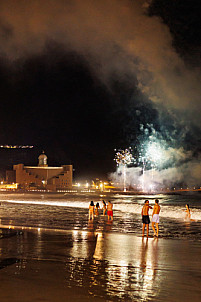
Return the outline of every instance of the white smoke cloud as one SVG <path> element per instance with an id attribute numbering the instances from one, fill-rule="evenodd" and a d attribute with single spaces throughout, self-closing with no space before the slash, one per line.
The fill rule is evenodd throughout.
<path id="1" fill-rule="evenodd" d="M 104 83 L 108 84 L 112 74 L 116 74 L 120 78 L 128 80 L 129 75 L 131 84 L 137 76 L 139 89 L 151 99 L 156 106 L 163 106 L 168 110 L 172 111 L 176 119 L 183 119 L 184 129 L 189 120 L 200 127 L 201 123 L 200 116 L 201 104 L 200 65 L 195 69 L 188 69 L 172 45 L 172 37 L 167 26 L 157 17 L 150 17 L 145 13 L 151 1 L 131 0 L 76 0 L 70 1 L 56 0 L 17 0 L 0 1 L 0 55 L 12 61 L 42 52 L 46 46 L 48 41 L 55 41 L 62 44 L 66 49 L 75 51 L 85 56 L 93 69 Z M 185 180 L 191 183 L 200 176 L 200 168 L 199 161 L 188 161 L 188 164 L 184 163 L 181 166 L 154 172 L 154 181 L 158 183 Z M 181 148 L 177 149 L 168 147 L 165 152 L 166 161 L 178 162 L 185 162 L 185 157 L 189 159 L 192 154 Z M 139 168 L 131 168 L 129 172 L 128 180 L 134 184 L 139 177 Z M 112 177 L 118 178 L 118 173 Z M 148 178 L 150 172 L 146 172 Z"/>
<path id="2" fill-rule="evenodd" d="M 163 151 L 162 161 L 156 158 L 156 162 L 153 158 L 152 164 L 153 162 L 152 168 L 146 169 L 146 164 L 143 168 L 143 165 L 136 167 L 126 167 L 126 174 L 125 179 L 126 187 L 136 189 L 140 191 L 148 191 L 166 189 L 169 187 L 173 187 L 176 184 L 183 184 L 185 188 L 189 187 L 200 186 L 201 167 L 200 163 L 201 159 L 201 155 L 199 158 L 193 158 L 192 151 L 186 151 L 181 147 L 177 149 L 171 147 Z M 112 182 L 118 187 L 123 189 L 124 183 L 124 170 L 123 166 L 118 166 L 116 173 L 110 173 L 109 177 Z M 164 167 L 168 165 L 169 163 L 168 167 Z"/>
<path id="3" fill-rule="evenodd" d="M 74 50 L 86 56 L 94 69 L 106 82 L 113 72 L 123 78 L 125 74 L 130 74 L 132 82 L 132 75 L 137 76 L 140 88 L 153 102 L 165 105 L 169 108 L 183 110 L 187 116 L 194 111 L 194 118 L 200 121 L 196 108 L 200 108 L 200 97 L 201 93 L 200 78 L 200 67 L 195 70 L 189 70 L 172 46 L 172 38 L 168 29 L 158 17 L 150 17 L 146 15 L 146 4 L 150 2 L 135 0 L 125 0 L 121 1 L 113 0 L 76 0 L 72 1 L 36 0 L 8 0 L 0 2 L 0 39 L 1 43 L 0 53 L 12 59 L 42 51 L 48 39 L 62 43 L 68 49 Z"/>
<path id="4" fill-rule="evenodd" d="M 136 167 L 126 169 L 126 187 L 129 188 L 135 189 L 139 191 L 159 191 L 162 189 L 168 189 L 174 186 L 179 184 L 184 185 L 183 189 L 188 187 L 191 188 L 200 186 L 200 181 L 199 183 L 201 172 L 201 167 L 200 163 L 201 157 L 200 160 L 193 160 L 189 162 L 176 167 L 172 167 L 161 170 L 156 170 L 156 169 L 144 171 L 142 174 L 142 168 Z M 123 188 L 124 181 L 123 177 L 123 173 L 119 167 L 116 172 L 109 175 L 110 180 L 118 187 Z"/>

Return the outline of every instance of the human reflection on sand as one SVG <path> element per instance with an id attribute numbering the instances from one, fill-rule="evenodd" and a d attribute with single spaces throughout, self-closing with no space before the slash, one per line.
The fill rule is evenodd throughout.
<path id="1" fill-rule="evenodd" d="M 157 290 L 160 286 L 160 271 L 157 277 L 158 253 L 158 239 L 144 239 L 130 235 L 118 234 L 103 232 L 96 232 L 93 221 L 88 223 L 89 231 L 83 231 L 73 230 L 70 238 L 70 233 L 66 238 L 66 242 L 65 279 L 68 287 L 84 286 L 92 296 L 101 296 L 109 298 L 114 297 L 121 299 L 140 299 L 144 300 L 157 294 Z M 47 239 L 41 237 L 40 231 L 37 238 L 44 242 L 37 247 L 38 258 L 44 257 L 44 251 L 41 250 L 41 245 L 45 248 L 44 244 L 48 245 Z M 107 223 L 105 229 L 112 228 L 112 223 Z"/>
<path id="2" fill-rule="evenodd" d="M 113 227 L 113 223 L 106 223 L 102 229 L 97 231 L 95 222 L 89 222 L 88 231 L 73 230 L 69 231 L 40 229 L 42 228 L 24 229 L 22 234 L 6 238 L 0 240 L 1 283 L 3 287 L 12 288 L 13 284 L 17 284 L 16 290 L 20 301 L 61 301 L 56 298 L 62 291 L 62 297 L 67 301 L 70 290 L 72 300 L 78 301 L 83 300 L 83 294 L 86 299 L 83 301 L 90 301 L 91 298 L 95 297 L 103 301 L 156 301 L 180 301 L 182 291 L 183 301 L 188 301 L 189 297 L 195 297 L 194 302 L 200 295 L 200 290 L 198 286 L 201 267 L 201 261 L 199 257 L 195 257 L 200 250 L 200 245 L 181 241 L 166 240 L 154 238 L 147 239 L 128 234 L 110 233 L 105 230 Z M 6 302 L 15 301 L 15 295 L 10 292 L 7 300 L 6 291 L 2 301 Z M 30 296 L 30 285 L 35 295 L 32 300 Z M 44 289 L 42 294 L 40 288 Z"/>
<path id="3" fill-rule="evenodd" d="M 137 269 L 137 285 L 139 289 L 139 293 L 141 297 L 143 300 L 148 298 L 150 294 L 154 294 L 158 293 L 156 292 L 157 288 L 160 288 L 161 278 L 158 274 L 158 277 L 156 281 L 157 274 L 158 259 L 158 238 L 154 238 L 154 239 L 150 241 L 150 240 L 143 238 L 142 239 L 140 254 L 140 264 Z M 159 275 L 161 273 L 159 272 L 158 272 Z"/>
<path id="4" fill-rule="evenodd" d="M 105 233 L 98 237 L 94 258 L 107 260 L 106 274 L 105 278 L 107 281 L 107 293 L 112 295 L 118 290 L 120 297 L 147 299 L 145 298 L 156 295 L 160 287 L 162 278 L 160 271 L 157 270 L 158 266 L 158 239 L 146 239 L 127 235 L 127 236 L 120 234 L 109 234 Z"/>
<path id="5" fill-rule="evenodd" d="M 73 230 L 73 238 L 72 236 L 73 242 L 73 246 L 70 252 L 70 255 L 75 258 L 84 258 L 89 259 L 87 258 L 92 258 L 94 254 L 96 246 L 97 238 L 98 235 L 93 232 L 89 232 L 83 231 L 79 232 L 75 230 L 74 232 Z"/>

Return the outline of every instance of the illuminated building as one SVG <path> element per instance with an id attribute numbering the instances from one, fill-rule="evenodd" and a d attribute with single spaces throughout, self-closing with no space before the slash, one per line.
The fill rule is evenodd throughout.
<path id="1" fill-rule="evenodd" d="M 15 183 L 11 184 L 8 184 L 0 183 L 0 191 L 10 190 L 14 190 L 13 191 L 17 189 L 18 187 L 19 186 Z"/>
<path id="2" fill-rule="evenodd" d="M 13 166 L 13 171 L 6 171 L 6 179 L 8 183 L 13 182 L 14 178 L 16 183 L 18 184 L 20 188 L 27 189 L 46 189 L 52 191 L 63 190 L 72 188 L 73 166 L 71 165 L 63 165 L 60 167 L 49 167 L 47 163 L 47 157 L 43 152 L 38 158 L 38 166 L 26 166 L 23 164 L 18 164 Z"/>

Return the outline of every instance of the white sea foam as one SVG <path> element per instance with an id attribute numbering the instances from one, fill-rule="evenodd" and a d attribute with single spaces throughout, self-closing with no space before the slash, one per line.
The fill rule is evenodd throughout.
<path id="1" fill-rule="evenodd" d="M 174 206 L 169 205 L 161 207 L 160 217 L 169 218 L 181 219 L 184 220 L 186 215 L 185 208 L 181 208 L 181 206 Z M 123 212 L 138 214 L 141 214 L 142 209 L 142 205 L 140 204 L 117 204 L 113 207 L 117 210 L 119 210 Z M 196 220 L 201 220 L 201 209 L 199 209 L 193 208 L 195 209 L 191 210 L 191 219 Z M 151 216 L 152 212 L 152 211 L 151 208 L 149 213 Z"/>
<path id="2" fill-rule="evenodd" d="M 59 200 L 37 199 L 32 200 L 24 199 L 14 199 L 8 198 L 10 199 L 3 199 L 4 202 L 7 203 L 30 205 L 53 206 L 64 207 L 68 207 L 88 209 L 89 204 L 89 200 L 80 201 L 74 200 Z M 160 217 L 169 218 L 180 219 L 184 220 L 186 215 L 185 211 L 185 207 L 182 205 L 172 205 L 166 204 L 162 200 L 161 204 L 162 204 L 161 208 Z M 113 200 L 113 206 L 114 210 L 129 213 L 137 214 L 141 215 L 142 206 L 142 202 L 137 203 L 133 203 L 131 199 L 126 201 L 124 195 L 124 200 L 120 199 Z M 191 211 L 191 218 L 194 220 L 201 220 L 201 208 L 193 208 Z M 152 210 L 150 208 L 150 215 L 152 214 Z M 152 202 L 149 204 L 153 206 Z M 101 206 L 101 201 L 100 204 Z"/>

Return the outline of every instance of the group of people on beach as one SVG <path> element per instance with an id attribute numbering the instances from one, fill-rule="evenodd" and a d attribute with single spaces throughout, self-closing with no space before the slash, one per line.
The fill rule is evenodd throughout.
<path id="1" fill-rule="evenodd" d="M 157 199 L 156 198 L 155 203 L 153 208 L 149 204 L 149 200 L 145 200 L 145 202 L 143 206 L 141 211 L 143 227 L 142 228 L 142 237 L 144 237 L 145 229 L 146 228 L 147 235 L 147 239 L 149 236 L 149 226 L 150 222 L 149 213 L 149 209 L 153 209 L 152 215 L 152 228 L 154 232 L 154 237 L 158 237 L 159 231 L 159 214 L 161 209 L 159 204 L 159 200 Z M 102 207 L 103 215 L 104 217 L 107 213 L 108 219 L 109 220 L 113 221 L 113 206 L 110 200 L 107 205 L 103 199 L 102 203 Z M 91 201 L 89 207 L 89 220 L 94 220 L 94 216 L 99 216 L 99 212 L 100 206 L 98 201 L 95 206 L 94 201 Z M 190 208 L 188 204 L 186 204 L 186 211 L 185 209 L 186 215 L 185 219 L 190 221 L 193 220 L 189 218 L 191 218 Z"/>
<path id="2" fill-rule="evenodd" d="M 145 228 L 146 228 L 147 234 L 147 239 L 149 236 L 149 226 L 150 222 L 149 213 L 149 209 L 152 209 L 152 206 L 149 205 L 149 200 L 145 200 L 145 203 L 142 209 L 141 216 L 142 214 L 142 221 L 143 225 L 142 230 L 142 237 L 144 237 Z M 152 217 L 152 228 L 154 232 L 154 236 L 158 237 L 159 229 L 159 216 L 160 210 L 159 201 L 157 198 L 155 201 L 155 204 L 153 208 Z M 186 204 L 186 208 L 185 213 L 186 211 L 186 215 L 185 219 L 189 221 L 193 221 L 191 218 L 191 214 L 189 204 Z"/>
<path id="3" fill-rule="evenodd" d="M 113 220 L 113 206 L 111 202 L 112 201 L 108 201 L 108 205 L 103 199 L 102 204 L 103 216 L 105 216 L 107 212 L 108 220 Z M 94 219 L 94 216 L 99 216 L 99 212 L 100 206 L 98 202 L 97 202 L 95 206 L 93 201 L 91 201 L 89 207 L 89 220 Z"/>
<path id="4" fill-rule="evenodd" d="M 145 200 L 145 203 L 142 209 L 141 216 L 142 214 L 142 221 L 143 225 L 142 230 L 142 236 L 144 237 L 145 228 L 146 228 L 147 234 L 147 238 L 149 235 L 149 226 L 150 222 L 149 213 L 149 209 L 153 209 L 152 208 L 149 204 L 149 200 Z M 159 229 L 159 216 L 160 210 L 159 201 L 160 200 L 156 199 L 152 214 L 152 228 L 154 232 L 154 236 L 158 237 Z"/>

